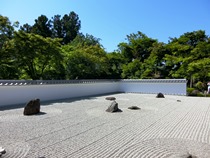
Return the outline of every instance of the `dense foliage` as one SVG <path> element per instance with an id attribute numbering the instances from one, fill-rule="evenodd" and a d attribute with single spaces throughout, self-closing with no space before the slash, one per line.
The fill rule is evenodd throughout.
<path id="1" fill-rule="evenodd" d="M 185 33 L 179 37 L 171 38 L 167 44 L 151 38 L 139 31 L 140 32 L 128 34 L 125 42 L 119 43 L 117 51 L 107 53 L 100 43 L 100 39 L 88 34 L 85 35 L 80 32 L 81 22 L 78 15 L 74 12 L 62 16 L 56 15 L 49 20 L 44 14 L 38 17 L 33 25 L 25 24 L 19 27 L 16 21 L 13 25 L 7 17 L 0 15 L 0 79 L 77 79 L 104 79 L 111 78 L 115 79 L 126 78 L 132 79 L 153 78 L 186 78 L 190 87 L 199 87 L 200 90 L 205 89 L 206 82 L 210 81 L 210 38 L 203 30 L 199 30 Z"/>

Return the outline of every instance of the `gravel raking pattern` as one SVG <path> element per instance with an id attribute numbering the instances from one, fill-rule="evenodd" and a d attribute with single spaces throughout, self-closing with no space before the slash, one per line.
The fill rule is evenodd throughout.
<path id="1" fill-rule="evenodd" d="M 8 142 L 4 143 L 4 147 L 6 150 L 6 154 L 3 155 L 2 158 L 22 158 L 26 157 L 27 153 L 29 152 L 30 148 L 29 144 L 25 142 L 19 142 L 17 141 L 15 142 L 11 140 L 7 140 L 7 141 Z"/>
<path id="2" fill-rule="evenodd" d="M 143 141 L 126 148 L 123 152 L 116 156 L 119 157 L 136 157 L 147 158 L 145 157 L 154 158 L 186 158 L 190 155 L 202 158 L 208 158 L 210 154 L 210 146 L 209 144 L 196 142 L 190 140 L 174 139 L 153 139 L 151 140 Z"/>
<path id="3" fill-rule="evenodd" d="M 178 158 L 183 158 L 191 156 L 195 156 L 198 158 L 210 158 L 210 98 L 207 98 L 165 95 L 165 98 L 155 98 L 157 94 L 127 94 L 123 93 L 103 96 L 93 97 L 75 100 L 65 100 L 54 103 L 50 103 L 41 107 L 42 114 L 33 116 L 22 116 L 23 108 L 9 109 L 0 111 L 0 146 L 6 149 L 6 154 L 1 158 L 36 158 L 40 157 L 47 158 L 112 158 Z M 104 99 L 109 96 L 115 97 L 122 112 L 112 113 L 104 112 L 111 102 Z M 141 108 L 140 110 L 131 110 L 127 108 L 131 106 L 137 106 Z"/>

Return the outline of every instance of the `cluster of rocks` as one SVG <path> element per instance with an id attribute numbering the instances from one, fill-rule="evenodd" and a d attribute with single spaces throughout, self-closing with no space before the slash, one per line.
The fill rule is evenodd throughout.
<path id="1" fill-rule="evenodd" d="M 23 112 L 24 115 L 34 115 L 40 113 L 40 99 L 32 99 L 34 100 L 30 100 L 26 105 Z"/>
<path id="2" fill-rule="evenodd" d="M 111 101 L 112 101 L 111 104 L 106 111 L 109 112 L 113 113 L 111 112 L 117 112 L 121 111 L 118 107 L 118 103 L 116 102 L 116 98 L 114 97 L 107 97 L 104 99 Z M 128 109 L 133 110 L 137 110 L 142 109 L 137 106 L 131 106 L 129 107 L 128 108 Z M 162 93 L 158 93 L 156 97 L 157 98 L 165 98 L 164 94 Z M 179 102 L 180 102 L 180 100 L 176 100 Z"/>
<path id="3" fill-rule="evenodd" d="M 40 113 L 40 99 L 32 99 L 34 100 L 30 100 L 26 105 L 23 112 L 24 115 L 34 115 Z M 116 102 L 116 98 L 114 97 L 107 97 L 104 99 L 111 101 L 112 101 L 111 104 L 106 111 L 109 112 L 113 113 L 114 112 L 118 112 L 122 111 L 118 108 L 118 103 Z M 132 107 L 128 107 L 128 109 L 134 110 L 138 110 L 141 109 L 137 106 L 130 106 Z M 163 94 L 162 93 L 158 93 L 156 97 L 157 98 L 165 98 Z"/>
<path id="4" fill-rule="evenodd" d="M 118 108 L 118 104 L 115 100 L 117 99 L 114 97 L 107 97 L 104 99 L 111 101 L 112 101 L 111 104 L 106 111 L 109 112 L 113 113 L 114 112 L 120 112 L 122 111 Z M 128 109 L 135 110 L 139 110 L 140 108 L 136 106 L 130 106 L 132 107 L 128 107 Z"/>
<path id="5" fill-rule="evenodd" d="M 40 113 L 40 99 L 32 99 L 34 100 L 30 100 L 26 105 L 23 112 L 24 115 L 34 115 Z M 116 102 L 116 98 L 114 97 L 107 97 L 104 99 L 111 101 L 112 101 L 111 104 L 106 111 L 109 112 L 117 112 L 121 111 L 118 107 L 118 103 Z M 135 110 L 139 110 L 140 108 L 136 106 L 130 106 L 132 107 L 128 107 L 128 109 Z M 156 97 L 157 98 L 165 98 L 163 94 L 162 93 L 158 93 Z"/>
<path id="6" fill-rule="evenodd" d="M 4 148 L 0 147 L 0 157 L 7 152 L 6 151 Z"/>

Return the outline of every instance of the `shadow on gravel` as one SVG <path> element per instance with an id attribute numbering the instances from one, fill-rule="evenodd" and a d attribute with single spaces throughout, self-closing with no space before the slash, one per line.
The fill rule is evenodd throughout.
<path id="1" fill-rule="evenodd" d="M 35 114 L 35 116 L 38 115 L 36 116 L 48 114 L 45 112 L 40 112 L 37 114 Z"/>
<path id="2" fill-rule="evenodd" d="M 56 100 L 47 101 L 43 101 L 40 99 L 41 106 L 46 106 L 51 105 L 55 103 L 71 103 L 77 101 L 85 100 L 89 100 L 96 99 L 96 97 L 104 96 L 109 95 L 118 94 L 120 93 L 105 93 L 107 94 L 95 95 L 94 95 L 82 97 L 69 98 Z M 10 105 L 0 106 L 0 111 L 10 110 L 14 109 L 23 108 L 25 107 L 27 103 L 30 99 L 28 100 L 24 103 L 17 104 L 13 105 Z M 32 99 L 34 99 L 33 97 Z"/>

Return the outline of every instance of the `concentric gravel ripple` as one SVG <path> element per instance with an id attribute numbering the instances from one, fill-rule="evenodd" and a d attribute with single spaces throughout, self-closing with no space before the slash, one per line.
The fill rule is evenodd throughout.
<path id="1" fill-rule="evenodd" d="M 10 144 L 7 141 L 7 144 L 4 144 L 3 148 L 5 148 L 6 152 L 2 157 L 3 158 L 25 158 L 30 149 L 30 147 L 28 143 L 27 142 L 23 142 L 19 141 L 21 142 L 14 142 Z"/>
<path id="2" fill-rule="evenodd" d="M 197 142 L 190 140 L 174 139 L 170 138 L 166 139 L 167 138 L 163 138 L 161 139 L 153 139 L 140 142 L 127 147 L 117 156 L 115 157 L 125 158 L 129 157 L 129 158 L 133 157 L 150 158 L 184 158 L 190 155 L 195 157 L 198 158 L 209 158 L 210 156 L 210 145 L 205 143 Z"/>
<path id="3" fill-rule="evenodd" d="M 27 119 L 28 119 L 36 120 L 37 119 L 35 118 L 40 119 L 40 118 L 36 116 L 46 115 L 49 116 L 53 115 L 51 116 L 57 115 L 63 112 L 62 111 L 62 110 L 56 108 L 50 107 L 42 107 L 41 110 L 40 114 L 34 115 L 29 116 L 24 116 L 23 114 L 23 110 L 18 110 L 18 112 L 16 113 L 8 113 L 0 116 L 0 121 L 5 122 L 5 121 L 14 122 L 26 121 L 26 118 L 27 117 Z"/>

